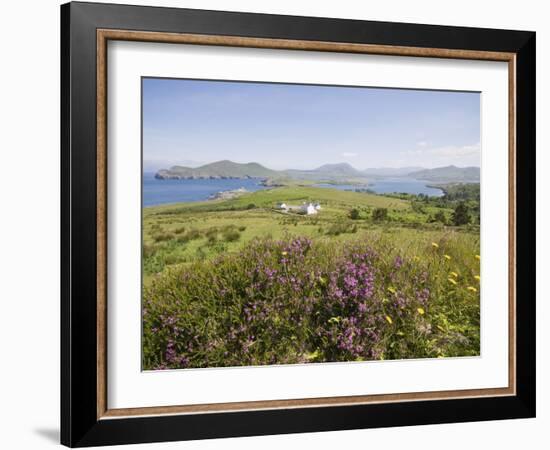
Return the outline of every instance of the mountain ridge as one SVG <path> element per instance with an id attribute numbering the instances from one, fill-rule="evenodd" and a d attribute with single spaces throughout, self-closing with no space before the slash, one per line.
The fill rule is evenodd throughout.
<path id="1" fill-rule="evenodd" d="M 314 172 L 325 173 L 346 175 L 357 176 L 365 176 L 362 172 L 356 169 L 348 163 L 342 163 L 325 164 L 313 170 Z"/>
<path id="2" fill-rule="evenodd" d="M 407 174 L 413 178 L 434 182 L 479 182 L 480 178 L 480 168 L 478 167 L 470 166 L 461 168 L 453 165 L 446 166 L 430 169 L 425 169 Z"/>
<path id="3" fill-rule="evenodd" d="M 480 171 L 478 167 L 458 167 L 453 165 L 429 169 L 414 167 L 392 168 L 373 168 L 362 170 L 358 170 L 348 163 L 335 163 L 325 164 L 311 170 L 300 170 L 296 169 L 278 170 L 270 169 L 256 162 L 238 163 L 228 160 L 221 160 L 194 168 L 176 165 L 166 169 L 162 169 L 156 172 L 155 178 L 160 179 L 248 179 L 252 178 L 275 179 L 285 178 L 315 180 L 335 180 L 379 178 L 387 176 L 404 177 L 409 177 L 434 182 L 478 182 L 480 177 Z"/>

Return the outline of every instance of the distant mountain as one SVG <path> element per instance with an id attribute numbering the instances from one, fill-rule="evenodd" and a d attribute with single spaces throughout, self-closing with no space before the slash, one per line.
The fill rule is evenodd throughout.
<path id="1" fill-rule="evenodd" d="M 408 176 L 414 178 L 435 182 L 480 182 L 480 171 L 479 167 L 466 167 L 462 168 L 452 165 L 449 166 L 431 169 L 426 169 L 409 173 Z"/>
<path id="2" fill-rule="evenodd" d="M 242 164 L 233 162 L 228 160 L 223 160 L 194 168 L 182 166 L 174 166 L 169 169 L 163 169 L 158 171 L 155 176 L 158 179 L 194 179 L 209 178 L 213 179 L 236 178 L 265 178 L 278 176 L 279 172 L 267 168 L 259 164 L 254 162 Z"/>
<path id="3" fill-rule="evenodd" d="M 365 175 L 347 163 L 337 163 L 335 164 L 326 164 L 321 166 L 313 171 L 322 174 L 329 174 L 332 176 L 347 176 L 360 177 Z"/>
<path id="4" fill-rule="evenodd" d="M 412 172 L 420 171 L 424 169 L 423 167 L 410 166 L 412 167 L 389 168 L 391 167 L 369 168 L 363 170 L 363 173 L 368 176 L 383 177 L 394 177 L 405 176 Z"/>
<path id="5" fill-rule="evenodd" d="M 387 177 L 410 177 L 433 182 L 479 182 L 480 174 L 479 167 L 469 167 L 461 168 L 454 166 L 417 170 L 417 167 L 392 168 L 373 168 L 360 171 L 347 163 L 326 164 L 312 170 L 296 170 L 292 169 L 281 171 L 272 170 L 256 162 L 244 163 L 237 163 L 227 160 L 223 160 L 193 168 L 186 166 L 174 166 L 169 169 L 161 169 L 154 176 L 158 179 L 225 179 L 229 178 L 240 179 L 251 178 L 288 179 L 318 181 L 325 181 L 344 182 L 352 180 L 359 183 L 366 183 L 373 179 Z"/>
<path id="6" fill-rule="evenodd" d="M 155 176 L 158 179 L 217 179 L 234 178 L 238 179 L 245 178 L 262 178 L 279 179 L 286 178 L 308 180 L 338 180 L 354 178 L 365 178 L 364 174 L 347 163 L 331 164 L 327 164 L 313 170 L 295 170 L 293 169 L 281 171 L 272 170 L 254 162 L 244 164 L 232 162 L 228 160 L 224 160 L 194 168 L 185 166 L 174 166 L 169 169 L 162 169 L 157 172 Z"/>

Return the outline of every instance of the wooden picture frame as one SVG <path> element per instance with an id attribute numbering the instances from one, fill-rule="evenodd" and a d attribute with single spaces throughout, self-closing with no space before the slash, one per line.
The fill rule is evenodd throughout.
<path id="1" fill-rule="evenodd" d="M 529 32 L 237 13 L 72 2 L 61 7 L 61 120 L 62 227 L 61 334 L 61 442 L 69 446 L 84 446 L 302 432 L 530 417 L 535 415 L 535 41 L 535 33 Z M 107 43 L 114 40 L 316 51 L 499 61 L 507 61 L 509 70 L 509 194 L 509 382 L 506 388 L 244 402 L 120 409 L 110 409 L 107 404 L 107 250 L 107 121 L 106 108 L 107 74 Z"/>

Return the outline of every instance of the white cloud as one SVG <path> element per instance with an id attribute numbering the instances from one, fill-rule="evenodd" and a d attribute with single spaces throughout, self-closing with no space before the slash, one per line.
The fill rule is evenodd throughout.
<path id="1" fill-rule="evenodd" d="M 418 143 L 417 141 L 417 146 L 420 147 L 425 147 L 429 144 L 425 141 L 419 141 Z"/>
<path id="2" fill-rule="evenodd" d="M 474 144 L 461 146 L 448 146 L 431 148 L 427 146 L 421 148 L 417 148 L 402 152 L 400 153 L 409 157 L 413 157 L 416 165 L 427 167 L 434 167 L 450 165 L 467 166 L 479 166 L 480 162 L 480 142 Z"/>
<path id="3" fill-rule="evenodd" d="M 358 156 L 358 154 L 353 152 L 344 152 L 340 155 L 346 158 L 352 158 Z"/>
<path id="4" fill-rule="evenodd" d="M 480 142 L 471 145 L 459 146 L 449 146 L 433 148 L 426 148 L 411 150 L 402 153 L 402 154 L 422 156 L 433 156 L 438 157 L 457 158 L 475 155 L 479 155 L 480 151 Z"/>

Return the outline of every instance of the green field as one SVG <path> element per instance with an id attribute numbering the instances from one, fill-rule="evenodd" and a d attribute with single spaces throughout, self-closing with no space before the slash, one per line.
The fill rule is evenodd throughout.
<path id="1" fill-rule="evenodd" d="M 429 216 L 440 210 L 448 217 L 452 214 L 452 209 L 425 206 L 423 212 L 413 207 L 410 201 L 373 194 L 342 191 L 334 189 L 295 186 L 291 187 L 281 187 L 247 194 L 233 200 L 185 203 L 143 208 L 144 275 L 147 281 L 152 274 L 160 273 L 165 266 L 189 263 L 211 257 L 219 253 L 236 250 L 252 239 L 262 237 L 280 238 L 285 235 L 298 235 L 321 239 L 340 240 L 361 238 L 363 234 L 394 233 L 398 230 L 403 239 L 411 239 L 419 232 L 401 230 L 405 227 L 431 232 L 426 236 L 427 240 L 438 235 L 442 227 L 440 223 L 432 224 L 426 223 Z M 309 216 L 278 211 L 276 207 L 279 202 L 298 205 L 305 201 L 317 201 L 323 206 L 318 215 Z M 375 208 L 386 208 L 388 212 L 387 220 L 382 223 L 375 223 L 369 218 Z M 358 220 L 349 219 L 351 209 L 356 209 L 361 213 Z"/>
<path id="2" fill-rule="evenodd" d="M 144 368 L 205 367 L 211 366 L 475 355 L 479 353 L 479 255 L 478 198 L 435 199 L 418 196 L 389 196 L 294 185 L 248 193 L 235 199 L 175 204 L 143 208 L 143 221 L 144 329 Z M 347 266 L 368 272 L 372 279 L 363 298 L 347 293 L 349 305 L 344 306 L 335 301 L 334 292 L 346 292 L 345 283 L 352 275 L 340 273 Z M 309 216 L 277 210 L 278 202 L 294 205 L 312 201 L 321 203 L 319 214 Z M 456 219 L 459 202 L 468 212 L 467 220 Z M 266 274 L 285 274 L 274 284 Z M 336 336 L 348 336 L 349 344 L 339 342 Z M 250 319 L 252 308 L 263 313 Z M 304 306 L 303 298 L 311 299 L 311 308 Z M 264 267 L 266 272 L 255 276 L 258 267 Z M 430 294 L 419 294 L 419 285 Z M 364 279 L 353 273 L 360 284 Z M 365 322 L 360 328 L 356 320 Z"/>

